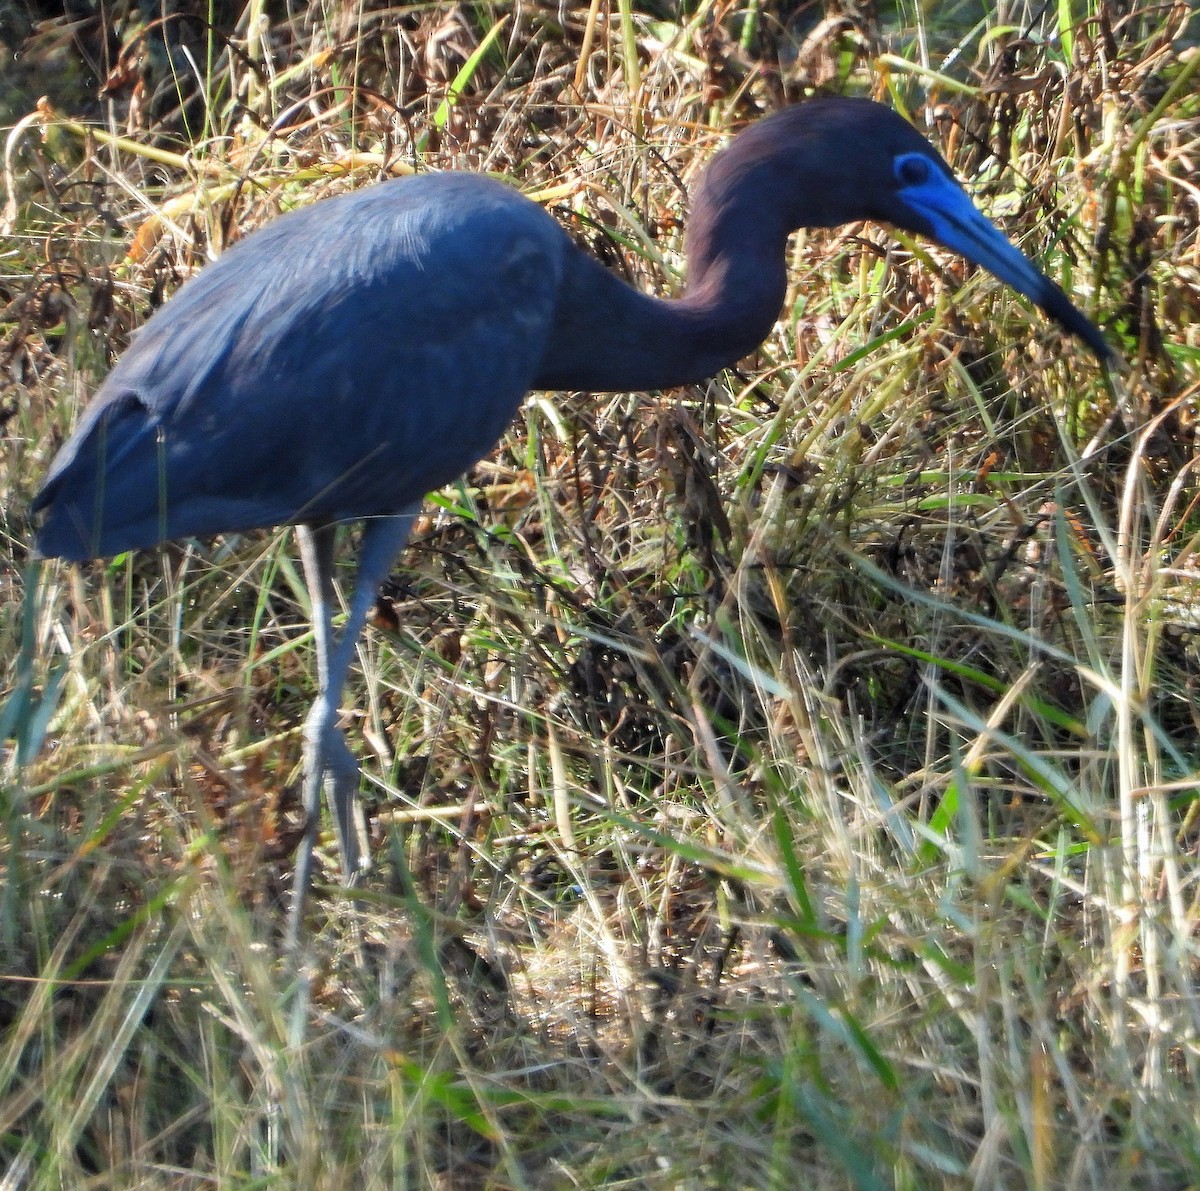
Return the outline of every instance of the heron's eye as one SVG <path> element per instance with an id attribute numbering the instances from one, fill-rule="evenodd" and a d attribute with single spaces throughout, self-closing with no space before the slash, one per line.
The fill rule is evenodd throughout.
<path id="1" fill-rule="evenodd" d="M 929 180 L 931 171 L 930 161 L 921 154 L 909 153 L 896 158 L 894 165 L 896 179 L 902 187 L 914 187 L 922 185 Z"/>

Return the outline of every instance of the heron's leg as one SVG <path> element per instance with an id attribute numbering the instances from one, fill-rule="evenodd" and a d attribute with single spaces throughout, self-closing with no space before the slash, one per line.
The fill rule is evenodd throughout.
<path id="1" fill-rule="evenodd" d="M 305 723 L 304 740 L 302 802 L 305 817 L 305 828 L 296 862 L 293 906 L 289 934 L 295 942 L 311 875 L 312 858 L 320 820 L 320 795 L 326 776 L 338 765 L 356 781 L 357 765 L 336 725 L 340 691 L 330 691 L 330 664 L 335 636 L 332 621 L 335 598 L 333 583 L 333 568 L 336 528 L 331 525 L 314 527 L 300 525 L 297 535 L 311 603 L 313 631 L 318 673 L 318 692 Z"/>
<path id="2" fill-rule="evenodd" d="M 311 873 L 312 856 L 318 829 L 320 795 L 323 788 L 333 815 L 345 882 L 350 883 L 360 870 L 362 854 L 360 822 L 355 813 L 359 768 L 337 724 L 339 706 L 356 645 L 379 588 L 404 545 L 417 512 L 416 508 L 392 517 L 372 519 L 365 524 L 354 593 L 345 625 L 339 634 L 332 629 L 335 600 L 333 581 L 335 526 L 299 526 L 298 537 L 311 599 L 318 674 L 318 693 L 305 723 L 303 806 L 308 821 L 297 858 L 290 935 L 296 941 Z"/>

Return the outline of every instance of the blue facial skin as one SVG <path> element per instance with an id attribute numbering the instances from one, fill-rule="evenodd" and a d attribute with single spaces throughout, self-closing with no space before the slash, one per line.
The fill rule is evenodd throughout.
<path id="1" fill-rule="evenodd" d="M 979 265 L 1036 304 L 1068 330 L 1083 339 L 1101 360 L 1111 360 L 1113 353 L 1097 327 L 1074 307 L 1061 289 L 1041 272 L 980 212 L 954 178 L 939 167 L 939 163 L 919 152 L 898 155 L 893 164 L 898 185 L 897 199 L 913 214 L 915 224 L 923 223 L 933 239 Z"/>

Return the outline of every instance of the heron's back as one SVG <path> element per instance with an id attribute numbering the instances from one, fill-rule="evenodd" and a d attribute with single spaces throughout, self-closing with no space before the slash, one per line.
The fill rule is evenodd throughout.
<path id="1" fill-rule="evenodd" d="M 52 466 L 34 507 L 45 515 L 37 540 L 42 554 L 78 559 L 107 556 L 175 537 L 208 535 L 302 521 L 315 523 L 396 513 L 457 476 L 490 450 L 511 419 L 543 356 L 568 242 L 553 219 L 509 187 L 472 174 L 443 174 L 391 181 L 290 213 L 246 238 L 205 269 L 150 319 L 111 373 Z"/>

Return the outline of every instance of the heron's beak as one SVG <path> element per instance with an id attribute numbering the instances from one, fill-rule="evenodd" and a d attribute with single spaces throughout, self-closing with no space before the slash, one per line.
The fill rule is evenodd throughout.
<path id="1" fill-rule="evenodd" d="M 1099 328 L 1074 305 L 1060 287 L 1040 272 L 974 205 L 966 193 L 950 176 L 934 170 L 924 183 L 900 189 L 899 200 L 927 225 L 936 241 L 986 269 L 999 279 L 1032 301 L 1068 331 L 1083 340 L 1101 360 L 1110 360 L 1114 354 Z"/>

